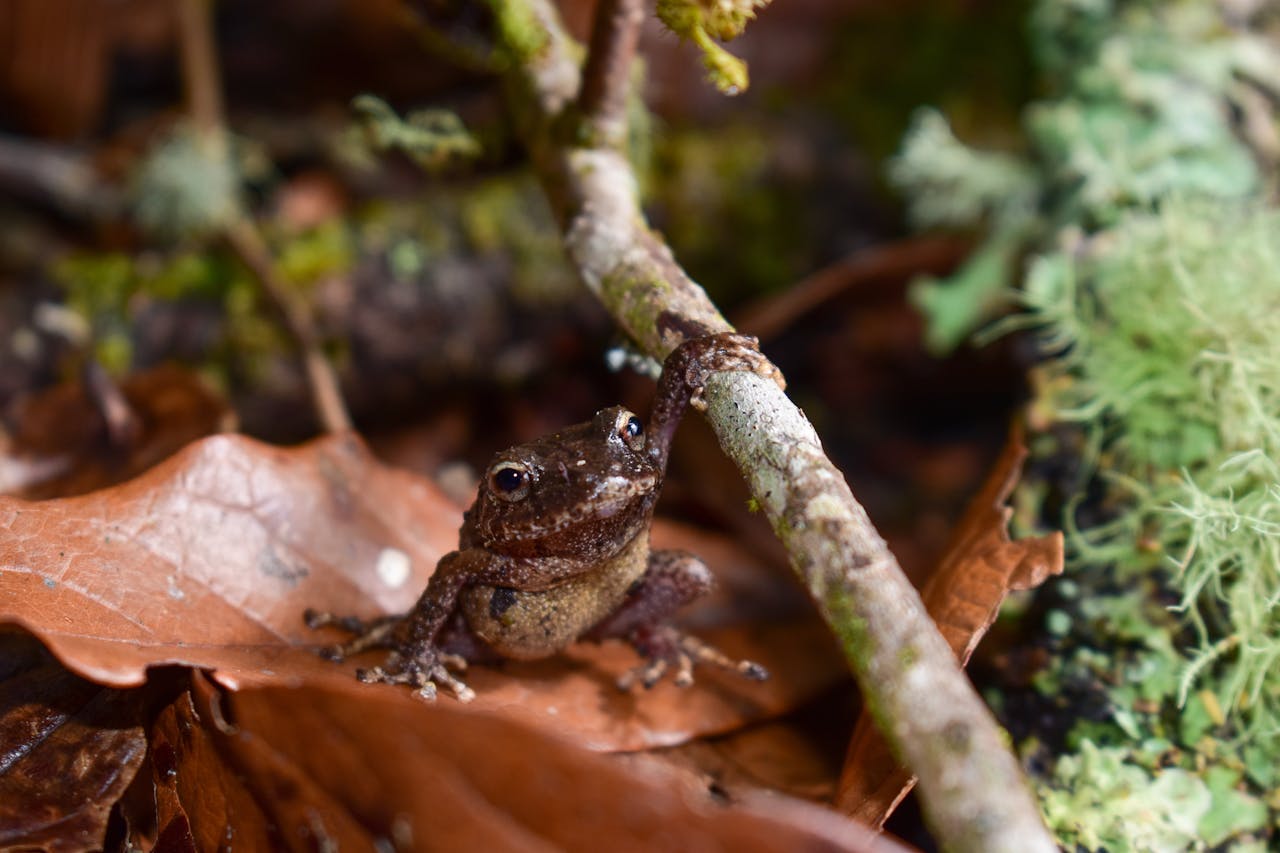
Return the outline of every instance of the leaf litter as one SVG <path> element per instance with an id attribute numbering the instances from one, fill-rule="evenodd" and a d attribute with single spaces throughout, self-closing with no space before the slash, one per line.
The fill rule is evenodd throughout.
<path id="1" fill-rule="evenodd" d="M 0 497 L 0 622 L 21 627 L 48 647 L 71 672 L 42 663 L 49 702 L 86 694 L 117 710 L 152 668 L 174 664 L 207 670 L 214 681 L 171 700 L 151 724 L 149 761 L 143 766 L 145 737 L 139 725 L 93 730 L 78 720 L 49 742 L 48 767 L 95 749 L 102 777 L 66 787 L 81 805 L 51 801 L 48 843 L 24 823 L 0 819 L 0 833 L 25 826 L 19 837 L 50 850 L 98 847 L 113 804 L 128 813 L 140 807 L 121 795 L 138 770 L 155 795 L 125 820 L 138 847 L 210 849 L 234 836 L 239 844 L 282 846 L 275 827 L 295 824 L 312 843 L 343 838 L 358 848 L 427 831 L 433 843 L 491 831 L 498 846 L 538 847 L 555 836 L 556 817 L 531 829 L 521 816 L 480 827 L 479 800 L 458 803 L 457 827 L 414 828 L 412 814 L 439 814 L 439 804 L 427 796 L 376 819 L 353 805 L 337 757 L 323 757 L 362 737 L 331 718 L 417 715 L 446 742 L 459 741 L 455 720 L 483 720 L 474 726 L 515 727 L 464 758 L 475 771 L 504 756 L 502 742 L 527 744 L 529 724 L 546 733 L 548 761 L 577 763 L 579 752 L 559 736 L 596 750 L 646 750 L 729 732 L 744 734 L 713 742 L 723 768 L 765 744 L 796 742 L 784 723 L 748 728 L 802 706 L 847 677 L 829 638 L 790 579 L 728 539 L 659 519 L 654 526 L 655 547 L 695 550 L 715 569 L 721 588 L 680 620 L 730 653 L 760 660 L 775 673 L 765 686 L 705 672 L 689 690 L 662 683 L 652 691 L 621 693 L 612 682 L 634 662 L 634 652 L 619 643 L 576 646 L 555 659 L 476 667 L 468 677 L 480 697 L 471 707 L 430 708 L 396 687 L 359 684 L 351 675 L 364 659 L 337 667 L 314 654 L 330 638 L 306 630 L 299 614 L 308 606 L 372 615 L 409 609 L 440 556 L 455 546 L 461 511 L 431 480 L 378 463 L 354 435 L 331 436 L 296 448 L 275 448 L 235 434 L 197 441 L 136 479 L 87 495 L 36 502 Z M 1053 542 L 1034 549 L 1006 540 L 1002 486 L 1017 476 L 1008 452 L 966 519 L 925 597 L 954 647 L 971 651 L 1008 584 L 1037 582 L 1053 559 Z M 277 740 L 297 722 L 290 697 L 305 695 L 328 715 L 307 756 L 281 754 Z M 640 757 L 609 769 L 648 798 L 648 768 L 706 796 L 697 775 Z M 403 752 L 392 749 L 365 760 L 360 782 L 378 791 L 403 770 Z M 55 791 L 23 785 L 23 774 L 8 767 L 0 782 L 16 792 L 14 808 L 27 809 Z M 633 842 L 653 831 L 672 840 L 691 828 L 667 815 L 643 832 L 631 814 L 618 814 Z M 255 737 L 217 717 L 220 688 L 229 709 L 252 708 L 255 724 L 273 733 Z M 902 787 L 901 770 L 872 754 L 863 776 Z M 1 671 L 0 695 L 23 695 L 32 674 Z M 823 792 L 820 755 L 793 792 Z M 15 727 L 21 716 L 2 718 L 6 754 L 29 737 Z M 439 769 L 441 779 L 459 783 L 461 756 L 449 756 Z M 532 782 L 512 778 L 501 795 L 518 798 Z M 867 750 L 864 719 L 852 748 Z M 752 784 L 741 786 L 734 800 L 751 802 Z M 844 839 L 835 848 L 860 849 L 865 840 Z M 142 699 L 132 699 L 134 722 L 143 718 Z M 619 793 L 623 812 L 636 793 Z M 843 781 L 841 803 L 855 789 Z"/>

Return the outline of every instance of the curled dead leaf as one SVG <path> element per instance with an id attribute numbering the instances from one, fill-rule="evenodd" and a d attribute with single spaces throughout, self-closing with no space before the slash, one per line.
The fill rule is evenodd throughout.
<path id="1" fill-rule="evenodd" d="M 1015 426 L 1003 452 L 956 527 L 941 562 L 921 592 L 927 610 L 963 666 L 993 622 L 1008 592 L 1033 588 L 1063 570 L 1063 538 L 1061 533 L 1012 541 L 1006 528 L 1012 511 L 1006 504 L 1020 476 L 1027 449 L 1023 443 L 1021 429 Z M 916 779 L 898 764 L 865 708 L 858 720 L 849 747 L 836 799 L 838 808 L 860 822 L 879 828 L 911 789 Z"/>

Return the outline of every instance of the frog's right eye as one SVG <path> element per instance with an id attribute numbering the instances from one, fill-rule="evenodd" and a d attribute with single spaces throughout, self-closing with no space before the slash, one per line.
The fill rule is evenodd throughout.
<path id="1" fill-rule="evenodd" d="M 498 496 L 508 500 L 518 500 L 522 498 L 528 493 L 529 481 L 529 475 L 527 469 L 521 464 L 510 462 L 503 462 L 493 467 L 489 473 L 489 484 L 492 491 Z"/>

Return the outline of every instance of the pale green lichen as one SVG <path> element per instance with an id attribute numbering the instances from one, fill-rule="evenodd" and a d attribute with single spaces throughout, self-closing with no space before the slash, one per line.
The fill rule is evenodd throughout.
<path id="1" fill-rule="evenodd" d="M 224 133 L 205 134 L 188 125 L 178 125 L 155 144 L 140 163 L 133 177 L 132 188 L 134 214 L 138 222 L 149 232 L 168 238 L 206 235 L 220 230 L 240 216 L 243 208 L 241 163 L 231 150 L 231 142 Z"/>
<path id="2" fill-rule="evenodd" d="M 986 229 L 989 237 L 970 263 L 948 279 L 921 284 L 914 297 L 927 316 L 930 344 L 936 351 L 948 351 L 1010 304 L 1006 297 L 1023 273 L 1016 262 L 1030 250 L 1049 250 L 1065 228 L 1103 229 L 1172 195 L 1242 198 L 1261 191 L 1263 180 L 1249 146 L 1237 133 L 1235 114 L 1244 79 L 1260 80 L 1264 87 L 1280 86 L 1280 60 L 1268 59 L 1257 35 L 1224 25 L 1222 9 L 1207 0 L 1173 3 L 1119 2 L 1112 0 L 1040 0 L 1033 10 L 1033 46 L 1050 96 L 1028 107 L 1024 115 L 1026 156 L 973 151 L 957 141 L 943 118 L 933 110 L 920 113 L 889 172 L 895 184 L 908 194 L 911 218 L 922 225 Z"/>
<path id="3" fill-rule="evenodd" d="M 1264 822 L 1256 816 L 1267 808 L 1255 777 L 1237 773 L 1227 791 L 1221 773 L 1242 768 L 1246 752 L 1280 762 L 1280 453 L 1280 361 L 1274 354 L 1280 335 L 1280 212 L 1252 203 L 1175 199 L 1165 201 L 1156 215 L 1135 217 L 1069 251 L 1039 258 L 1024 294 L 1033 318 L 1045 324 L 1042 341 L 1055 356 L 1040 369 L 1040 408 L 1058 420 L 1079 423 L 1108 492 L 1108 521 L 1069 531 L 1077 583 L 1090 591 L 1073 606 L 1080 623 L 1068 628 L 1070 653 L 1046 670 L 1038 687 L 1046 694 L 1094 678 L 1111 706 L 1108 720 L 1076 724 L 1070 740 L 1079 751 L 1108 743 L 1109 757 L 1087 777 L 1070 754 L 1057 760 L 1067 768 L 1041 786 L 1047 803 L 1088 796 L 1103 805 L 1054 827 L 1090 849 L 1145 849 L 1135 835 L 1122 845 L 1108 833 L 1124 831 L 1132 815 L 1105 787 L 1157 772 L 1135 747 L 1153 736 L 1169 742 L 1159 765 L 1184 769 L 1214 791 L 1215 810 L 1194 832 L 1240 843 Z M 1193 629 L 1191 643 L 1178 639 L 1186 625 Z"/>
<path id="4" fill-rule="evenodd" d="M 1262 846 L 1280 814 L 1272 768 L 1280 763 L 1280 416 L 1280 214 L 1264 202 L 1267 181 L 1236 121 L 1242 85 L 1274 90 L 1280 80 L 1280 54 L 1246 26 L 1224 26 L 1224 7 L 1209 0 L 1157 3 L 1144 0 L 1041 0 L 1033 6 L 1032 37 L 1048 96 L 1025 112 L 1026 156 L 981 154 L 961 146 L 937 114 L 922 114 L 894 168 L 894 179 L 912 193 L 912 217 L 922 224 L 983 229 L 986 240 L 956 275 L 914 295 L 930 315 L 931 343 L 948 348 L 1011 305 L 1009 295 L 1021 280 L 1026 312 L 1005 325 L 1035 328 L 1048 361 L 1034 372 L 1033 420 L 1056 428 L 1031 437 L 1036 458 L 1078 460 L 1078 479 L 1055 506 L 1062 481 L 1019 488 L 1018 518 L 1065 526 L 1071 555 L 1071 584 L 1057 586 L 1047 634 L 1057 651 L 1034 681 L 1049 716 L 1064 714 L 1066 732 L 1046 731 L 1025 747 L 1053 770 L 1036 781 L 1052 828 L 1069 848 L 1131 850 Z"/>

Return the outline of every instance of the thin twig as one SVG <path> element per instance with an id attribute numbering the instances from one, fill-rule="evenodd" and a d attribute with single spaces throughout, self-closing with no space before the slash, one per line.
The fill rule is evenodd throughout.
<path id="1" fill-rule="evenodd" d="M 891 243 L 863 248 L 807 276 L 785 290 L 745 305 L 734 314 L 735 325 L 742 331 L 766 341 L 778 335 L 799 319 L 844 292 L 864 285 L 881 284 L 887 281 L 928 272 L 941 273 L 958 263 L 969 245 L 967 241 L 951 237 L 917 237 Z"/>
<path id="2" fill-rule="evenodd" d="M 246 211 L 241 210 L 224 229 L 223 235 L 231 248 L 253 275 L 263 297 L 277 315 L 283 328 L 301 355 L 316 415 L 326 432 L 351 430 L 352 423 L 342 396 L 336 372 L 323 351 L 309 307 L 279 276 L 270 252 L 255 223 Z M 210 0 L 178 0 L 184 81 L 190 115 L 206 155 L 212 158 L 231 156 L 225 120 L 213 34 Z"/>
<path id="3" fill-rule="evenodd" d="M 179 0 L 177 5 L 184 83 L 188 112 L 195 127 L 203 138 L 225 138 L 224 110 L 220 82 L 220 74 L 212 27 L 212 0 Z"/>
<path id="4" fill-rule="evenodd" d="M 103 419 L 110 445 L 117 450 L 126 450 L 131 448 L 141 436 L 142 424 L 138 414 L 110 375 L 96 359 L 89 358 L 83 366 L 83 383 L 88 396 Z"/>
<path id="5" fill-rule="evenodd" d="M 919 597 L 838 471 L 824 453 L 813 427 L 773 381 L 745 372 L 712 374 L 705 389 L 706 417 L 786 547 L 794 567 L 839 639 L 879 727 L 904 763 L 919 775 L 924 810 L 942 847 L 958 851 L 1056 851 L 1018 765 L 991 716 L 927 614 Z M 488 0 L 492 3 L 521 4 L 521 20 L 537 22 L 539 41 L 506 75 L 509 108 L 564 231 L 567 251 L 587 285 L 598 295 L 623 329 L 652 356 L 660 358 L 689 336 L 731 329 L 702 289 L 679 267 L 665 243 L 650 230 L 637 203 L 634 176 L 623 154 L 615 148 L 566 145 L 553 132 L 562 111 L 578 97 L 579 72 L 552 0 Z M 519 57 L 520 44 L 508 46 Z"/>
<path id="6" fill-rule="evenodd" d="M 229 246 L 254 276 L 263 294 L 301 353 L 317 416 L 327 433 L 351 430 L 352 423 L 344 402 L 336 374 L 322 349 L 309 307 L 279 275 L 269 252 L 257 228 L 247 219 L 239 219 L 227 227 L 224 236 Z"/>
<path id="7" fill-rule="evenodd" d="M 625 141 L 627 126 L 627 102 L 631 88 L 631 72 L 644 16 L 644 6 L 641 0 L 600 0 L 596 11 L 587 60 L 584 68 L 578 106 L 595 144 L 620 145 Z"/>
<path id="8" fill-rule="evenodd" d="M 469 42 L 462 39 L 456 34 L 443 31 L 430 22 L 417 11 L 406 4 L 395 4 L 387 8 L 387 13 L 396 25 L 415 39 L 423 50 L 462 70 L 479 74 L 497 74 L 501 69 L 501 61 L 494 51 L 480 42 Z"/>

